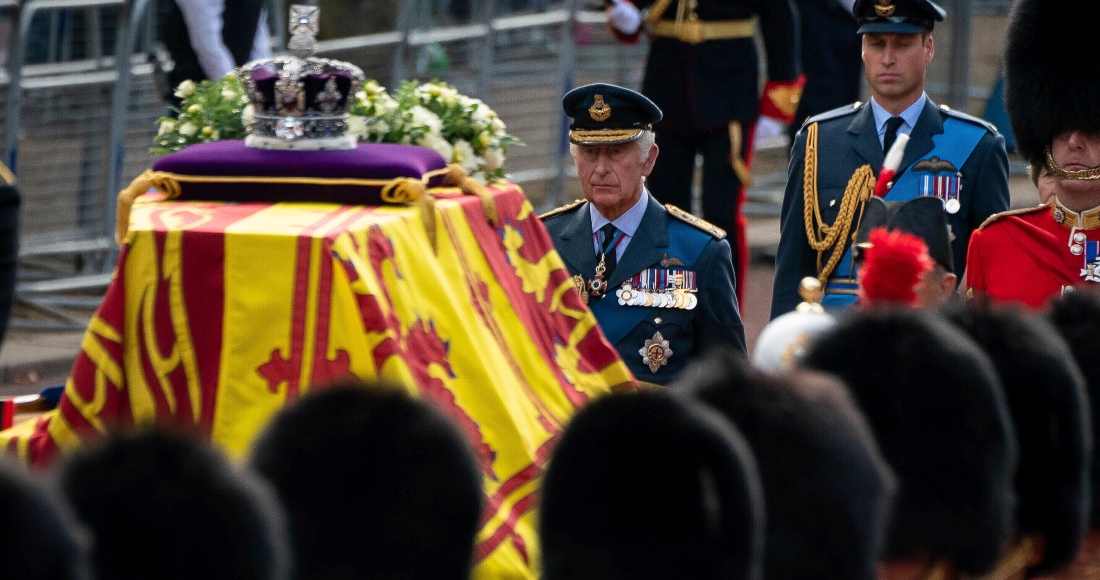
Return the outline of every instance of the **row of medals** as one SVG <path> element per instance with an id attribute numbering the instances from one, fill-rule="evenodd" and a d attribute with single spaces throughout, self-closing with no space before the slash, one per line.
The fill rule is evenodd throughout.
<path id="1" fill-rule="evenodd" d="M 672 308 L 690 310 L 697 306 L 698 300 L 693 290 L 681 288 L 672 288 L 661 291 L 653 291 L 642 289 L 634 289 L 628 281 L 623 283 L 622 287 L 615 292 L 620 306 L 638 306 L 662 308 Z M 683 275 L 678 273 L 675 277 L 675 286 L 682 285 Z"/>
<path id="2" fill-rule="evenodd" d="M 1092 263 L 1088 263 L 1086 258 L 1085 266 L 1081 271 L 1081 275 L 1087 282 L 1100 282 L 1100 259 Z M 1071 238 L 1070 251 L 1074 256 L 1082 256 L 1085 251 L 1084 245 L 1088 240 L 1086 235 L 1081 232 L 1075 232 Z"/>

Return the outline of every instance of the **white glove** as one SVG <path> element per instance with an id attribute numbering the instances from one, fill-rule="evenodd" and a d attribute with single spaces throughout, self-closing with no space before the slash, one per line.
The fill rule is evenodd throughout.
<path id="1" fill-rule="evenodd" d="M 610 24 L 615 30 L 625 35 L 634 35 L 639 29 L 642 22 L 641 12 L 635 5 L 626 0 L 613 0 L 612 6 L 609 8 L 607 16 Z"/>
<path id="2" fill-rule="evenodd" d="M 782 135 L 786 129 L 786 125 L 779 120 L 766 116 L 762 116 L 758 119 L 755 130 L 754 146 L 759 146 L 762 142 Z"/>

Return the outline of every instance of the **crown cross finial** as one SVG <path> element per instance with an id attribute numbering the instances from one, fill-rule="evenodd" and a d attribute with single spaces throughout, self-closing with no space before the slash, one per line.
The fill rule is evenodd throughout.
<path id="1" fill-rule="evenodd" d="M 310 57 L 316 49 L 316 36 L 319 31 L 319 7 L 306 5 L 291 5 L 288 27 L 291 36 L 288 42 L 288 51 L 298 57 L 304 59 Z"/>

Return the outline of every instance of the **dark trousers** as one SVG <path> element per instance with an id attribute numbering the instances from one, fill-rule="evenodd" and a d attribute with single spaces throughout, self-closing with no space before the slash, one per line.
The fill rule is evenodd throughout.
<path id="1" fill-rule="evenodd" d="M 731 146 L 728 127 L 722 127 L 701 133 L 684 135 L 658 131 L 656 142 L 660 150 L 653 172 L 646 180 L 648 190 L 662 203 L 670 203 L 690 213 L 692 198 L 692 180 L 696 154 L 701 153 L 703 157 L 702 198 L 702 218 L 725 230 L 731 246 L 739 304 L 743 304 L 743 290 L 748 257 L 748 251 L 744 233 L 745 222 L 741 212 L 744 192 L 730 162 Z M 751 156 L 751 130 L 747 126 L 744 131 L 742 155 L 747 164 Z"/>

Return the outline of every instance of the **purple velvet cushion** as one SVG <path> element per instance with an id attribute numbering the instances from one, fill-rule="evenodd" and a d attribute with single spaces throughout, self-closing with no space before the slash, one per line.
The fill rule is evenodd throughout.
<path id="1" fill-rule="evenodd" d="M 428 148 L 394 144 L 359 143 L 356 149 L 340 151 L 277 151 L 249 148 L 239 139 L 196 144 L 157 160 L 152 169 L 184 176 L 276 178 L 280 177 L 387 181 L 403 177 L 420 178 L 427 173 L 445 168 L 447 164 L 438 153 Z M 180 178 L 181 200 L 269 202 L 298 201 L 332 202 L 353 205 L 381 205 L 381 185 L 318 183 L 300 184 L 232 182 L 217 181 L 197 183 Z M 429 181 L 429 187 L 442 186 L 443 176 L 438 174 Z"/>

